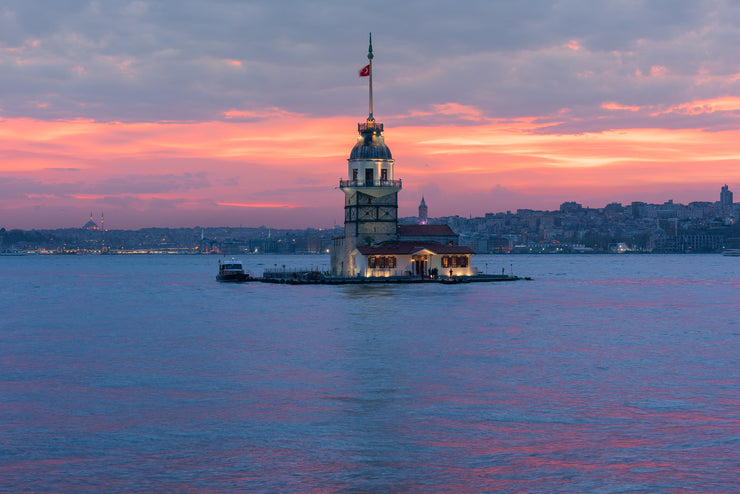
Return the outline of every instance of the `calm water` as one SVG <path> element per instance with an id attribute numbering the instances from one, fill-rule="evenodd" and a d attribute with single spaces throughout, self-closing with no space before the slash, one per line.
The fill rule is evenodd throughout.
<path id="1" fill-rule="evenodd" d="M 350 286 L 221 285 L 215 282 L 216 256 L 0 257 L 0 492 L 324 492 L 689 493 L 740 492 L 740 257 L 686 256 L 482 256 L 475 264 L 491 272 L 510 271 L 535 280 L 501 284 Z M 257 275 L 266 267 L 328 265 L 328 257 L 243 257 Z"/>

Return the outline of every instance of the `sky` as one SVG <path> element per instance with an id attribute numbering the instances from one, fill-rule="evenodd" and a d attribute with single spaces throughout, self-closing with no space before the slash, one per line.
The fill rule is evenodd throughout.
<path id="1" fill-rule="evenodd" d="M 357 73 L 367 62 L 368 34 L 372 31 L 374 116 L 385 125 L 385 139 L 395 158 L 395 177 L 403 180 L 398 216 L 416 216 L 423 195 L 431 216 L 475 216 L 522 208 L 553 210 L 567 200 L 598 208 L 610 203 L 718 201 L 722 184 L 737 192 L 740 182 L 740 0 L 552 0 L 484 0 L 264 1 L 222 0 L 96 1 L 5 0 L 0 7 L 0 227 L 30 229 L 80 227 L 93 215 L 97 223 L 104 214 L 106 228 L 229 226 L 289 228 L 327 228 L 343 222 L 344 195 L 337 185 L 347 174 L 347 159 L 368 111 L 368 80 Z"/>

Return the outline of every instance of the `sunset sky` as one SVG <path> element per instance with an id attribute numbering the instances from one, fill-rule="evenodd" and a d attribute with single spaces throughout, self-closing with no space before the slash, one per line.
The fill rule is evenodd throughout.
<path id="1" fill-rule="evenodd" d="M 475 216 L 520 208 L 556 209 L 567 200 L 598 208 L 612 202 L 717 201 L 722 184 L 740 194 L 740 2 L 691 0 L 535 1 L 302 1 L 182 0 L 174 1 L 6 0 L 0 7 L 0 227 L 31 229 L 78 227 L 104 212 L 106 228 L 219 226 L 328 227 L 343 221 L 344 194 L 336 187 L 347 172 L 346 160 L 368 111 L 367 79 L 357 75 L 367 61 L 368 32 L 373 32 L 374 112 L 396 161 L 395 176 L 404 180 L 399 197 L 399 216 L 415 216 L 423 194 L 432 217 L 452 215 Z"/>

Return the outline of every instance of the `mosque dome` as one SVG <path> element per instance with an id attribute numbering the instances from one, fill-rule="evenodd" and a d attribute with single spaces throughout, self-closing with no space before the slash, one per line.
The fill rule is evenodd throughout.
<path id="1" fill-rule="evenodd" d="M 385 143 L 382 134 L 383 128 L 383 124 L 369 121 L 363 124 L 358 124 L 358 129 L 360 136 L 357 142 L 353 148 L 350 155 L 350 160 L 381 159 L 392 159 L 391 151 Z"/>

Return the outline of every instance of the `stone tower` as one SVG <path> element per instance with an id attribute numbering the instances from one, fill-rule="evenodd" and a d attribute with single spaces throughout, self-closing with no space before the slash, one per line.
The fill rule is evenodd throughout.
<path id="1" fill-rule="evenodd" d="M 418 209 L 418 216 L 419 224 L 426 225 L 428 221 L 428 208 L 425 202 L 424 196 L 422 196 L 421 202 Z"/>
<path id="2" fill-rule="evenodd" d="M 394 162 L 390 150 L 383 140 L 383 124 L 375 121 L 373 114 L 372 83 L 372 64 L 373 56 L 371 40 L 368 55 L 369 64 L 360 73 L 361 77 L 369 76 L 369 115 L 366 122 L 357 124 L 359 135 L 348 160 L 347 179 L 340 180 L 339 188 L 345 193 L 345 204 L 344 237 L 333 240 L 331 256 L 331 269 L 334 276 L 355 276 L 357 272 L 354 260 L 357 247 L 372 246 L 383 242 L 397 239 L 398 200 L 397 195 L 401 188 L 401 181 L 394 178 Z"/>

